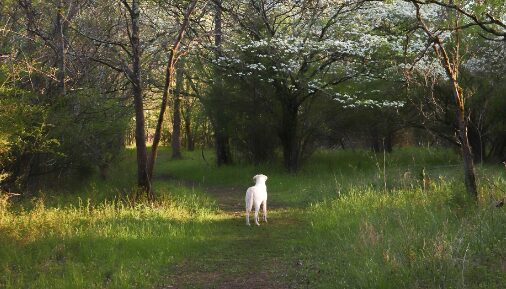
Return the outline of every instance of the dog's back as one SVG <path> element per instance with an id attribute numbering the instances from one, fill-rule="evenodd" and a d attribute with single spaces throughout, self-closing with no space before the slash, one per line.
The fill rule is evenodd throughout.
<path id="1" fill-rule="evenodd" d="M 245 200 L 246 206 L 246 210 L 247 210 L 251 211 L 252 207 L 254 204 L 260 206 L 261 203 L 267 200 L 267 194 L 266 185 L 264 184 L 258 184 L 256 185 L 248 188 L 246 192 Z"/>

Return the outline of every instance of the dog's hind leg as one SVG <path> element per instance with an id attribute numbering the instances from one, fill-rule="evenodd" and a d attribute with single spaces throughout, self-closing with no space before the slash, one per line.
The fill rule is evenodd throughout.
<path id="1" fill-rule="evenodd" d="M 258 227 L 260 225 L 258 221 L 259 221 L 258 215 L 259 213 L 260 207 L 260 203 L 255 203 L 255 212 L 254 216 L 255 220 L 255 223 Z"/>
<path id="2" fill-rule="evenodd" d="M 249 216 L 252 208 L 253 204 L 252 192 L 248 189 L 246 193 L 245 201 L 246 219 L 246 225 L 250 226 Z"/>
<path id="3" fill-rule="evenodd" d="M 262 208 L 263 206 L 263 219 L 267 224 L 267 201 L 266 199 L 263 203 Z"/>
<path id="4" fill-rule="evenodd" d="M 249 222 L 249 213 L 251 212 L 251 208 L 246 208 L 246 225 L 250 226 L 248 225 L 250 225 Z"/>
<path id="5" fill-rule="evenodd" d="M 250 226 L 249 216 L 250 214 L 250 210 L 246 209 L 246 225 L 249 226 Z"/>

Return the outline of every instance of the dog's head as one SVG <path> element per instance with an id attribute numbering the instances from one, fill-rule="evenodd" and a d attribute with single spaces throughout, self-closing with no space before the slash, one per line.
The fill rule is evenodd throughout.
<path id="1" fill-rule="evenodd" d="M 253 179 L 257 184 L 260 183 L 264 183 L 266 182 L 268 178 L 267 176 L 262 174 L 258 174 L 253 177 Z"/>

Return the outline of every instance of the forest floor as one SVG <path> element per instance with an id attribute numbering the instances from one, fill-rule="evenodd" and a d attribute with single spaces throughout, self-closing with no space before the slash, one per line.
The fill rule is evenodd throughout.
<path id="1" fill-rule="evenodd" d="M 253 215 L 251 218 L 252 226 L 245 226 L 244 201 L 245 188 L 230 186 L 200 186 L 197 182 L 176 180 L 169 176 L 160 176 L 158 181 L 178 181 L 180 185 L 184 185 L 190 188 L 197 188 L 212 197 L 217 203 L 219 217 L 209 238 L 202 242 L 208 249 L 197 255 L 191 255 L 176 264 L 171 265 L 169 272 L 160 288 L 211 288 L 222 289 L 245 288 L 300 288 L 301 276 L 297 279 L 297 269 L 302 266 L 302 261 L 294 259 L 287 254 L 287 240 L 295 240 L 301 236 L 301 226 L 307 226 L 300 209 L 289 208 L 279 204 L 268 207 L 268 223 L 261 221 L 259 226 L 253 225 Z"/>
<path id="2" fill-rule="evenodd" d="M 478 202 L 468 197 L 462 184 L 460 160 L 454 152 L 446 149 L 402 148 L 384 156 L 365 151 L 328 150 L 316 152 L 297 174 L 285 173 L 279 161 L 255 166 L 239 163 L 229 166 L 215 167 L 210 151 L 208 161 L 202 159 L 201 152 L 187 152 L 182 160 L 171 160 L 169 150 L 160 150 L 154 183 L 157 202 L 146 202 L 135 197 L 135 151 L 129 149 L 111 170 L 108 179 L 91 178 L 73 187 L 58 186 L 59 191 L 43 190 L 27 198 L 14 201 L 0 195 L 0 288 L 109 289 L 156 289 L 309 288 L 314 289 L 349 288 L 478 288 L 503 289 L 506 282 L 506 207 L 496 207 L 497 202 L 506 197 L 506 175 L 502 165 L 492 164 L 477 167 L 480 195 Z M 251 177 L 259 173 L 267 174 L 269 224 L 246 226 L 244 216 L 244 197 L 247 187 L 253 184 Z"/>
<path id="3" fill-rule="evenodd" d="M 257 167 L 238 165 L 216 169 L 201 161 L 198 156 L 177 162 L 160 162 L 160 180 L 202 192 L 216 202 L 218 209 L 210 227 L 210 231 L 200 242 L 206 249 L 185 257 L 168 268 L 162 288 L 337 288 L 403 288 L 429 287 L 459 283 L 461 287 L 475 288 L 486 284 L 493 289 L 506 278 L 506 256 L 501 252 L 493 262 L 479 253 L 485 249 L 498 253 L 503 242 L 498 232 L 506 229 L 496 218 L 505 212 L 487 209 L 495 194 L 483 187 L 484 193 L 480 207 L 469 206 L 460 186 L 455 180 L 459 178 L 459 161 L 443 150 L 425 152 L 405 150 L 388 156 L 385 165 L 388 169 L 387 184 L 377 155 L 365 153 L 320 154 L 297 175 L 284 174 L 282 169 L 268 165 Z M 269 224 L 247 227 L 244 218 L 244 196 L 250 177 L 262 172 L 269 176 L 267 183 L 269 194 Z M 431 183 L 424 193 L 417 174 L 422 169 L 428 172 Z M 484 176 L 496 176 L 496 185 L 504 181 L 501 172 L 484 170 L 479 173 Z M 471 232 L 476 227 L 488 229 L 479 234 Z M 479 277 L 479 271 L 488 273 Z M 389 193 L 383 193 L 386 185 Z"/>

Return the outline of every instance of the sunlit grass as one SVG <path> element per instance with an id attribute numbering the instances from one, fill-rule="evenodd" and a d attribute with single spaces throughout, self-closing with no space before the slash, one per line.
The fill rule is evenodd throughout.
<path id="1" fill-rule="evenodd" d="M 135 168 L 135 153 L 127 150 L 119 162 L 111 167 L 109 180 L 95 178 L 80 186 L 58 192 L 42 191 L 31 199 L 13 203 L 3 197 L 0 201 L 0 288 L 156 288 L 172 283 L 173 274 L 188 274 L 188 282 L 198 289 L 212 281 L 192 278 L 192 271 L 175 271 L 172 266 L 185 260 L 202 272 L 215 271 L 239 278 L 250 270 L 252 263 L 261 263 L 279 274 L 278 280 L 297 288 L 500 288 L 506 281 L 506 209 L 495 207 L 496 201 L 505 196 L 506 181 L 504 168 L 497 166 L 478 166 L 480 201 L 476 205 L 465 193 L 458 156 L 451 150 L 401 149 L 385 156 L 365 151 L 321 151 L 316 153 L 297 175 L 285 173 L 279 164 L 252 166 L 237 165 L 219 168 L 203 160 L 200 152 L 185 153 L 185 160 L 171 161 L 167 150 L 162 150 L 156 170 L 155 189 L 159 200 L 152 204 L 134 200 Z M 251 177 L 259 172 L 268 175 L 269 201 L 272 205 L 271 224 L 257 228 L 243 226 L 243 217 L 221 211 L 212 197 L 203 192 L 209 187 L 228 188 L 237 200 L 237 211 L 241 211 L 245 189 L 252 184 Z"/>
<path id="2" fill-rule="evenodd" d="M 309 225 L 300 229 L 304 232 L 300 250 L 294 250 L 292 258 L 302 260 L 304 265 L 291 275 L 297 282 L 314 288 L 500 288 L 506 281 L 506 238 L 506 211 L 495 207 L 496 202 L 506 195 L 506 174 L 501 166 L 479 165 L 477 169 L 480 199 L 477 205 L 467 194 L 463 182 L 461 163 L 456 152 L 450 150 L 405 148 L 386 155 L 362 151 L 319 151 L 298 175 L 285 174 L 279 167 L 243 167 L 211 168 L 207 165 L 190 165 L 197 163 L 199 159 L 187 160 L 185 171 L 178 168 L 179 163 L 167 163 L 166 170 L 183 178 L 198 180 L 208 185 L 237 185 L 248 186 L 249 177 L 260 172 L 268 174 L 269 202 L 289 207 L 298 206 L 306 209 L 302 215 Z"/>
<path id="3" fill-rule="evenodd" d="M 174 188 L 169 191 L 159 191 L 162 195 L 155 204 L 138 203 L 134 204 L 118 199 L 97 203 L 93 201 L 79 199 L 69 204 L 46 206 L 43 199 L 37 197 L 29 210 L 20 207 L 9 208 L 4 199 L 0 210 L 0 288 L 146 288 L 156 283 L 168 264 L 182 258 L 190 252 L 198 252 L 202 249 L 198 242 L 210 233 L 208 224 L 215 219 L 213 202 L 195 192 L 180 188 Z"/>
<path id="4" fill-rule="evenodd" d="M 186 152 L 184 160 L 174 161 L 162 157 L 158 164 L 157 174 L 168 176 L 178 179 L 191 180 L 206 186 L 234 186 L 245 189 L 253 183 L 251 178 L 260 172 L 269 176 L 267 183 L 272 202 L 282 205 L 300 207 L 345 193 L 350 189 L 383 191 L 404 189 L 415 190 L 425 187 L 427 189 L 439 186 L 450 186 L 452 190 L 458 190 L 458 194 L 464 194 L 462 166 L 457 153 L 451 149 L 419 148 L 401 148 L 385 156 L 364 150 L 326 150 L 316 152 L 313 156 L 297 174 L 288 174 L 279 163 L 255 166 L 242 164 L 229 166 L 216 167 L 207 156 L 208 162 L 204 161 L 201 156 L 201 152 Z M 492 186 L 504 185 L 504 169 L 500 166 L 478 166 L 477 171 L 479 187 L 484 193 L 482 198 L 489 199 Z M 206 155 L 212 154 L 206 151 Z"/>

